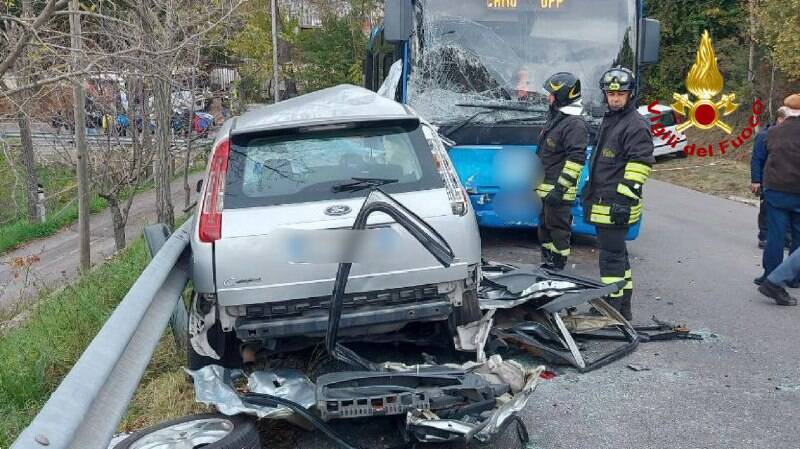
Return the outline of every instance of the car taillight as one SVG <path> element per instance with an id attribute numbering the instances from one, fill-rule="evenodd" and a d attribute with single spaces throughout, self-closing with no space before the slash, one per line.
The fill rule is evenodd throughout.
<path id="1" fill-rule="evenodd" d="M 226 175 L 230 150 L 230 140 L 226 137 L 216 145 L 213 150 L 207 185 L 203 199 L 200 216 L 199 229 L 199 237 L 201 241 L 209 243 L 216 241 L 221 237 L 223 203 L 225 190 Z"/>
<path id="2" fill-rule="evenodd" d="M 438 171 L 444 182 L 453 214 L 463 216 L 467 213 L 468 209 L 467 200 L 468 196 L 459 186 L 456 173 L 450 162 L 443 144 L 436 136 L 428 136 L 429 143 L 431 147 L 434 162 Z"/>

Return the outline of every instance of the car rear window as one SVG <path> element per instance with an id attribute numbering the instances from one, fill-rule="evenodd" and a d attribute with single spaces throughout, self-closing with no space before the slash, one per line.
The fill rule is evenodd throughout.
<path id="1" fill-rule="evenodd" d="M 332 189 L 335 185 L 351 182 L 353 178 L 378 178 L 395 179 L 399 182 L 381 187 L 388 193 L 398 193 L 443 187 L 441 178 L 435 170 L 430 149 L 420 127 L 409 130 L 399 127 L 373 127 L 286 136 L 238 136 L 234 138 L 226 179 L 225 208 L 255 207 L 366 196 L 366 191 L 334 193 Z"/>

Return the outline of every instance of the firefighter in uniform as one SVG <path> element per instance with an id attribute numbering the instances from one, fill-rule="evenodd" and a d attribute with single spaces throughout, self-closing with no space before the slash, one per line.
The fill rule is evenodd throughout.
<path id="1" fill-rule="evenodd" d="M 602 282 L 606 284 L 627 281 L 623 290 L 611 295 L 608 301 L 628 320 L 632 319 L 631 304 L 633 283 L 626 245 L 626 236 L 629 227 L 640 220 L 642 209 L 642 188 L 651 171 L 651 166 L 655 161 L 653 155 L 654 148 L 648 122 L 635 110 L 636 82 L 634 74 L 629 69 L 618 67 L 609 70 L 602 75 L 600 83 L 608 108 L 601 125 L 596 146 L 591 157 L 589 178 L 581 194 L 586 221 L 596 226 L 599 248 L 599 266 Z"/>
<path id="2" fill-rule="evenodd" d="M 574 74 L 561 72 L 553 75 L 544 82 L 544 90 L 549 93 L 550 109 L 547 122 L 540 135 L 538 153 L 544 169 L 544 180 L 536 189 L 538 195 L 542 198 L 543 206 L 539 222 L 538 233 L 542 254 L 542 265 L 547 268 L 558 270 L 563 269 L 570 253 L 571 216 L 571 206 L 576 198 L 576 188 L 579 176 L 584 165 L 586 149 L 589 137 L 588 125 L 582 116 L 581 91 L 580 81 Z"/>

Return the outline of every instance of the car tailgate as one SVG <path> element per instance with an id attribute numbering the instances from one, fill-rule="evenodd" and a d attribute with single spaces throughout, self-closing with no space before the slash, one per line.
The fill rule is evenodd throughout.
<path id="1" fill-rule="evenodd" d="M 285 232 L 289 229 L 301 230 L 314 229 L 341 229 L 351 227 L 365 198 L 352 198 L 334 202 L 329 201 L 270 207 L 226 210 L 223 214 L 223 237 L 216 242 L 214 249 L 216 284 L 219 302 L 223 305 L 237 305 L 325 296 L 331 294 L 337 266 L 333 259 L 322 263 L 295 263 L 286 252 Z M 457 259 L 451 267 L 444 268 L 405 230 L 386 214 L 374 213 L 368 222 L 368 227 L 389 227 L 395 231 L 393 239 L 380 259 L 362 263 L 353 263 L 347 292 L 367 292 L 450 281 L 466 278 L 468 262 L 460 258 L 462 254 L 479 255 L 480 247 L 476 229 L 465 224 L 465 218 L 453 215 L 444 189 L 397 194 L 395 198 L 437 229 L 452 247 Z M 353 210 L 348 215 L 338 217 L 325 215 L 324 210 L 332 205 L 346 206 Z"/>

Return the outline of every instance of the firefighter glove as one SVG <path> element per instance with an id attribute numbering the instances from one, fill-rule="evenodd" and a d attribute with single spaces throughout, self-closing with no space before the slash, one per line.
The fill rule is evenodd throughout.
<path id="1" fill-rule="evenodd" d="M 628 225 L 631 217 L 631 207 L 627 205 L 613 203 L 610 208 L 610 218 L 612 223 L 616 225 Z"/>
<path id="2" fill-rule="evenodd" d="M 566 192 L 566 189 L 559 185 L 556 185 L 543 199 L 543 203 L 553 206 L 560 206 L 564 204 L 565 200 L 564 196 Z"/>

